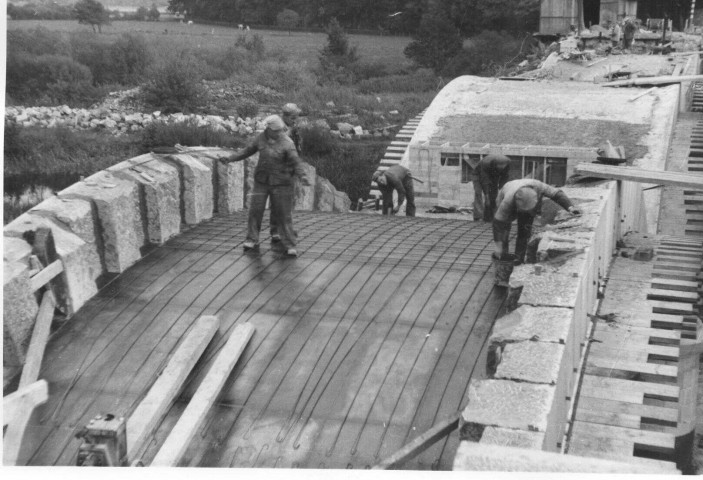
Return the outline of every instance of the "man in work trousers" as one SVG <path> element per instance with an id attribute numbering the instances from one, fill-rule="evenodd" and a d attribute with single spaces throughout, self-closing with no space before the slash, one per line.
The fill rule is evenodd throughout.
<path id="1" fill-rule="evenodd" d="M 380 171 L 375 172 L 373 176 L 373 181 L 377 183 L 383 198 L 383 206 L 382 211 L 383 215 L 387 215 L 391 212 L 397 214 L 404 200 L 406 203 L 406 216 L 415 217 L 414 190 L 412 178 L 410 170 L 400 165 L 393 165 L 384 172 Z M 394 208 L 393 203 L 393 193 L 394 189 L 398 194 L 398 206 Z"/>
<path id="2" fill-rule="evenodd" d="M 512 221 L 517 219 L 518 228 L 515 252 L 515 265 L 524 263 L 527 248 L 527 244 L 532 232 L 532 226 L 535 216 L 541 212 L 543 196 L 549 198 L 574 215 L 580 215 L 581 211 L 575 208 L 569 198 L 561 190 L 534 179 L 520 179 L 507 182 L 498 194 L 497 202 L 498 206 L 493 221 L 493 228 L 495 247 L 494 258 L 501 259 L 509 252 L 509 237 Z"/>
<path id="3" fill-rule="evenodd" d="M 509 176 L 510 159 L 503 155 L 495 155 L 491 154 L 484 157 L 479 161 L 473 172 L 472 176 L 474 191 L 473 218 L 477 221 L 482 219 L 487 222 L 492 221 L 496 208 L 496 200 L 498 193 L 508 180 Z"/>
<path id="4" fill-rule="evenodd" d="M 275 221 L 280 238 L 288 256 L 297 256 L 296 246 L 296 237 L 292 223 L 292 211 L 294 199 L 293 176 L 297 174 L 304 186 L 310 186 L 310 181 L 306 176 L 292 140 L 285 133 L 285 124 L 279 116 L 273 115 L 265 119 L 265 130 L 240 152 L 227 157 L 223 157 L 219 160 L 226 163 L 244 160 L 259 151 L 259 158 L 254 174 L 254 184 L 249 212 L 247 238 L 243 245 L 245 250 L 250 250 L 258 247 L 260 228 L 267 200 L 270 196 L 272 217 Z"/>

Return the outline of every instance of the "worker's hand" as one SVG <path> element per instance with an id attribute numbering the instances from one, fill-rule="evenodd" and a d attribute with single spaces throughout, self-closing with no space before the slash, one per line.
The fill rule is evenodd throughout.
<path id="1" fill-rule="evenodd" d="M 397 215 L 400 209 L 400 206 L 393 208 L 392 212 L 395 216 L 396 213 Z"/>
<path id="2" fill-rule="evenodd" d="M 308 177 L 301 177 L 300 181 L 303 186 L 311 186 L 311 183 Z"/>
<path id="3" fill-rule="evenodd" d="M 581 210 L 577 208 L 572 206 L 568 210 L 572 215 L 579 216 L 583 213 L 582 212 Z"/>
<path id="4" fill-rule="evenodd" d="M 218 156 L 218 160 L 221 164 L 225 165 L 229 163 L 229 156 L 220 156 L 219 158 Z"/>

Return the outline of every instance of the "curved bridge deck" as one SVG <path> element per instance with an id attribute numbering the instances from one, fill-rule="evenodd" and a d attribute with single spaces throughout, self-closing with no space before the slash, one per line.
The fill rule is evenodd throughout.
<path id="1" fill-rule="evenodd" d="M 74 465 L 79 443 L 72 435 L 95 415 L 105 413 L 127 416 L 135 409 L 190 326 L 200 315 L 218 315 L 221 327 L 180 397 L 159 427 L 145 455 L 145 465 L 150 462 L 235 325 L 246 321 L 256 326 L 255 334 L 226 384 L 202 431 L 193 441 L 183 464 L 194 466 L 249 467 L 365 468 L 373 465 L 463 406 L 471 374 L 482 374 L 479 359 L 492 324 L 504 302 L 504 291 L 494 288 L 490 257 L 492 238 L 489 224 L 450 220 L 295 212 L 301 256 L 289 260 L 270 248 L 265 234 L 259 254 L 243 254 L 241 245 L 245 238 L 246 212 L 202 223 L 153 251 L 102 290 L 48 344 L 41 375 L 50 384 L 50 400 L 36 411 L 25 434 L 22 456 L 32 465 Z M 450 468 L 458 438 L 452 434 L 406 465 L 411 469 Z"/>

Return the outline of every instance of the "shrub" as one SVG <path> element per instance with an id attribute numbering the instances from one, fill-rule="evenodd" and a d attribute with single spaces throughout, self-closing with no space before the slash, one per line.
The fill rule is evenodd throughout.
<path id="1" fill-rule="evenodd" d="M 32 56 L 25 54 L 14 54 L 7 57 L 7 64 L 6 87 L 7 91 L 16 100 L 31 102 L 36 100 L 53 104 L 61 103 L 78 104 L 94 101 L 99 93 L 93 86 L 91 71 L 86 67 L 65 56 L 51 55 Z"/>
<path id="2" fill-rule="evenodd" d="M 198 126 L 197 121 L 193 120 L 188 120 L 181 122 L 168 123 L 162 122 L 155 122 L 147 126 L 144 130 L 142 134 L 141 146 L 144 151 L 150 151 L 156 147 L 167 146 L 171 147 L 177 144 L 185 146 L 216 146 L 236 148 L 244 144 L 244 137 L 228 133 L 223 130 L 217 130 L 210 126 Z"/>
<path id="3" fill-rule="evenodd" d="M 259 58 L 263 57 L 265 53 L 265 47 L 262 35 L 256 34 L 246 34 L 244 35 L 239 35 L 235 43 L 235 47 L 239 47 L 244 49 L 253 54 Z"/>
<path id="4" fill-rule="evenodd" d="M 358 83 L 357 88 L 361 93 L 392 93 L 396 92 L 411 93 L 417 93 L 436 90 L 439 78 L 429 69 L 418 69 L 417 71 L 407 74 L 391 75 L 383 77 L 372 78 L 364 80 Z"/>
<path id="5" fill-rule="evenodd" d="M 371 62 L 359 61 L 350 66 L 350 68 L 356 80 L 365 80 L 371 78 L 382 77 L 388 75 L 387 63 L 380 61 Z"/>
<path id="6" fill-rule="evenodd" d="M 404 49 L 404 54 L 420 66 L 431 68 L 438 73 L 447 61 L 461 51 L 462 41 L 458 31 L 448 17 L 440 13 L 423 14 L 419 29 L 413 37 L 413 41 Z"/>
<path id="7" fill-rule="evenodd" d="M 201 83 L 202 78 L 200 74 L 202 63 L 197 61 L 193 55 L 186 51 L 181 51 L 162 59 L 152 67 L 149 76 L 149 81 L 142 86 L 142 93 L 144 103 L 165 113 L 184 112 L 194 111 L 205 102 L 205 91 Z"/>
<path id="8" fill-rule="evenodd" d="M 319 57 L 320 69 L 318 75 L 322 82 L 348 84 L 354 82 L 354 76 L 353 71 L 354 65 L 359 59 L 355 46 L 350 46 L 348 40 L 346 33 L 339 23 L 336 18 L 332 18 L 329 23 L 326 29 L 327 37 L 327 44 L 320 53 Z"/>
<path id="9" fill-rule="evenodd" d="M 239 116 L 243 118 L 251 118 L 255 117 L 259 110 L 259 106 L 257 102 L 251 100 L 243 99 L 237 105 L 236 109 Z"/>
<path id="10" fill-rule="evenodd" d="M 252 82 L 256 84 L 264 86 L 283 93 L 287 93 L 299 88 L 303 85 L 314 85 L 315 79 L 305 66 L 298 62 L 288 61 L 265 60 L 255 65 L 252 74 Z"/>
<path id="11" fill-rule="evenodd" d="M 127 85 L 136 83 L 142 78 L 152 61 L 148 44 L 143 36 L 127 33 L 123 33 L 110 47 L 110 58 L 112 62 L 112 69 L 115 77 L 109 81 Z"/>
<path id="12" fill-rule="evenodd" d="M 302 149 L 302 154 L 306 156 L 323 156 L 332 154 L 338 141 L 332 136 L 328 128 L 315 125 L 309 125 L 300 129 L 300 133 Z"/>

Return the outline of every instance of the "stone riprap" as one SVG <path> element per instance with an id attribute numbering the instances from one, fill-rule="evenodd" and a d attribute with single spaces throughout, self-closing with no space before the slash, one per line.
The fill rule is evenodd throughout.
<path id="1" fill-rule="evenodd" d="M 222 166 L 216 158 L 232 151 L 207 147 L 193 147 L 172 155 L 147 154 L 124 161 L 78 182 L 41 203 L 4 227 L 4 366 L 15 368 L 22 365 L 38 309 L 38 303 L 30 286 L 30 270 L 32 247 L 25 239 L 25 232 L 35 232 L 40 228 L 49 228 L 52 232 L 57 253 L 65 271 L 57 279 L 56 291 L 58 307 L 71 316 L 92 297 L 109 274 L 119 274 L 140 259 L 145 247 L 151 244 L 160 244 L 180 233 L 182 224 L 194 224 L 211 218 L 214 213 L 232 213 L 245 207 L 253 179 L 257 158 Z M 313 185 L 298 190 L 296 205 L 307 210 L 348 211 L 351 203 L 345 193 L 339 192 L 325 179 L 316 175 L 314 167 L 306 165 L 306 170 Z"/>
<path id="2" fill-rule="evenodd" d="M 515 268 L 511 277 L 508 298 L 510 312 L 497 320 L 488 342 L 485 378 L 477 378 L 471 381 L 467 405 L 461 415 L 460 428 L 463 443 L 485 446 L 509 447 L 560 452 L 578 368 L 589 323 L 587 314 L 595 313 L 598 285 L 605 278 L 616 240 L 626 232 L 613 231 L 620 224 L 618 198 L 621 191 L 616 182 L 595 182 L 585 187 L 576 188 L 564 187 L 564 191 L 584 213 L 578 217 L 558 212 L 552 224 L 545 225 L 530 241 L 537 263 L 521 265 Z M 458 453 L 454 469 L 476 469 L 480 464 L 471 465 L 463 453 Z"/>

